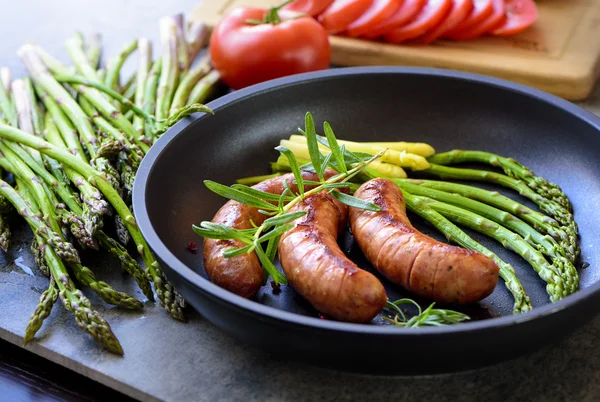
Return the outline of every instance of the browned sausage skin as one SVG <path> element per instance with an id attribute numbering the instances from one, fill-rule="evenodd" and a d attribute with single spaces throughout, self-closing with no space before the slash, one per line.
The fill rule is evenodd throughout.
<path id="1" fill-rule="evenodd" d="M 291 208 L 291 211 L 307 211 L 306 215 L 296 220 L 293 228 L 283 234 L 279 243 L 279 259 L 290 285 L 310 303 L 313 307 L 337 320 L 362 323 L 369 321 L 379 313 L 385 305 L 387 298 L 383 285 L 374 275 L 361 269 L 348 259 L 337 244 L 338 233 L 345 227 L 348 210 L 346 206 L 324 192 L 309 197 Z"/>
<path id="2" fill-rule="evenodd" d="M 247 245 L 237 240 L 214 240 L 205 238 L 203 251 L 204 257 L 204 267 L 210 280 L 217 285 L 243 297 L 249 298 L 254 296 L 262 285 L 264 278 L 263 270 L 257 256 L 254 252 L 230 258 L 223 257 L 223 252 L 232 248 L 240 248 Z M 252 222 L 256 225 L 261 225 L 268 216 L 259 213 L 257 208 L 246 205 L 230 200 L 214 216 L 212 222 L 226 225 L 238 229 L 252 229 Z M 293 192 L 297 192 L 297 186 L 293 183 L 294 177 L 291 173 L 267 180 L 252 186 L 256 189 L 273 194 L 281 194 L 284 190 L 284 180 Z M 302 172 L 303 179 L 317 181 L 318 177 L 312 172 Z M 336 173 L 332 170 L 326 170 L 325 175 L 326 179 Z"/>
<path id="3" fill-rule="evenodd" d="M 418 295 L 440 302 L 465 304 L 477 302 L 492 293 L 498 280 L 499 268 L 491 259 L 477 252 L 442 243 L 421 233 L 412 226 L 406 215 L 404 198 L 402 192 L 393 182 L 383 179 L 373 179 L 363 184 L 355 193 L 355 197 L 377 204 L 383 209 L 379 212 L 372 212 L 350 207 L 350 223 L 353 234 L 365 256 L 381 273 L 391 281 Z"/>

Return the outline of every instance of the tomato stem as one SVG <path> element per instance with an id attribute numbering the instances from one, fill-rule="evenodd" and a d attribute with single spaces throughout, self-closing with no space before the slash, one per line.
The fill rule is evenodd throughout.
<path id="1" fill-rule="evenodd" d="M 278 11 L 295 0 L 287 0 L 277 6 L 271 7 L 266 14 L 264 19 L 264 23 L 277 24 L 281 22 L 281 20 L 279 16 Z"/>

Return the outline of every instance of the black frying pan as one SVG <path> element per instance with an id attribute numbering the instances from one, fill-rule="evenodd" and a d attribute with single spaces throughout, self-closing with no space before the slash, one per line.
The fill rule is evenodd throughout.
<path id="1" fill-rule="evenodd" d="M 216 116 L 201 115 L 195 120 L 182 121 L 163 136 L 144 159 L 135 182 L 134 209 L 140 228 L 171 280 L 191 305 L 210 321 L 246 343 L 307 362 L 363 372 L 416 374 L 453 371 L 482 366 L 521 355 L 557 341 L 597 314 L 600 297 L 598 245 L 600 241 L 597 213 L 600 196 L 600 119 L 576 106 L 537 90 L 493 78 L 451 71 L 415 68 L 372 67 L 329 70 L 284 78 L 235 92 L 210 103 Z M 205 188 L 202 183 L 206 178 L 230 185 L 236 178 L 269 173 L 268 162 L 278 157 L 274 148 L 282 137 L 296 132 L 308 110 L 321 126 L 324 119 L 331 123 L 338 138 L 368 141 L 423 141 L 432 144 L 438 152 L 457 148 L 485 150 L 518 159 L 539 174 L 559 184 L 573 202 L 581 236 L 582 260 L 591 265 L 581 272 L 581 291 L 557 303 L 550 304 L 542 282 L 524 260 L 488 239 L 469 233 L 515 267 L 536 309 L 518 316 L 511 315 L 512 299 L 500 280 L 493 295 L 466 310 L 473 318 L 471 322 L 440 328 L 407 329 L 383 325 L 379 317 L 369 325 L 343 323 L 320 319 L 317 312 L 290 287 L 275 295 L 267 285 L 254 300 L 246 300 L 220 288 L 205 279 L 201 250 L 196 255 L 187 250 L 189 241 L 202 242 L 192 231 L 191 224 L 210 219 L 225 201 Z M 341 240 L 353 260 L 366 269 L 371 269 L 349 235 Z M 384 280 L 390 298 L 411 296 Z M 412 216 L 414 224 L 429 235 L 440 238 L 436 231 Z M 517 198 L 510 190 L 503 193 Z"/>

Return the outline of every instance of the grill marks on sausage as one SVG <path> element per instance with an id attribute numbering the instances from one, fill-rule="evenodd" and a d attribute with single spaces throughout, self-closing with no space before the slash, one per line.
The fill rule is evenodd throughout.
<path id="1" fill-rule="evenodd" d="M 337 236 L 345 225 L 347 214 L 347 207 L 326 193 L 321 193 L 309 197 L 292 208 L 293 211 L 307 211 L 307 215 L 297 220 L 294 227 L 282 235 L 279 245 L 280 262 L 291 286 L 319 311 L 338 320 L 353 322 L 368 322 L 383 308 L 387 299 L 383 286 L 375 276 L 361 269 L 349 260 L 337 244 Z"/>
<path id="2" fill-rule="evenodd" d="M 204 239 L 204 264 L 205 270 L 210 280 L 217 285 L 243 297 L 250 298 L 256 294 L 262 285 L 264 277 L 264 273 L 259 260 L 254 252 L 228 258 L 223 257 L 224 251 L 233 248 L 240 248 L 247 245 L 239 240 L 220 240 Z M 236 229 L 251 229 L 253 221 L 255 225 L 261 225 L 267 217 L 259 212 L 257 208 L 246 205 L 230 200 L 217 212 L 212 222 L 226 225 Z M 292 191 L 297 192 L 297 185 L 293 184 L 294 178 L 292 173 L 257 183 L 253 188 L 262 191 L 274 194 L 282 194 L 285 188 L 283 184 L 285 182 Z M 319 180 L 315 173 L 303 172 L 303 180 Z M 332 170 L 327 170 L 324 175 L 327 179 L 336 173 Z M 307 186 L 307 191 L 312 187 Z"/>
<path id="3" fill-rule="evenodd" d="M 368 260 L 385 276 L 391 281 L 421 296 L 445 303 L 472 303 L 487 297 L 493 290 L 497 282 L 499 268 L 491 259 L 477 252 L 439 242 L 423 234 L 411 225 L 406 214 L 404 198 L 401 191 L 393 182 L 383 179 L 374 179 L 365 183 L 356 191 L 355 196 L 378 205 L 383 209 L 379 212 L 372 212 L 350 207 L 350 223 L 355 239 Z"/>

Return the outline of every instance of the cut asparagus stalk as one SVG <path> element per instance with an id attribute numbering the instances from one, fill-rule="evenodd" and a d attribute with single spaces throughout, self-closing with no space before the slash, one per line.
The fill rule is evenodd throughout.
<path id="1" fill-rule="evenodd" d="M 185 26 L 184 16 L 181 12 L 173 16 L 176 27 L 176 46 L 177 62 L 180 72 L 185 72 L 189 67 L 191 63 L 190 63 L 186 40 L 184 32 Z"/>
<path id="2" fill-rule="evenodd" d="M 162 120 L 167 118 L 172 99 L 178 79 L 179 71 L 177 64 L 177 60 L 176 25 L 172 17 L 162 17 L 159 22 L 160 34 L 162 53 L 162 63 L 156 100 L 156 111 L 155 115 L 158 120 Z"/>
<path id="3" fill-rule="evenodd" d="M 195 23 L 190 25 L 187 34 L 187 46 L 189 57 L 190 64 L 193 63 L 201 49 L 206 46 L 209 38 L 209 31 L 205 24 L 201 23 Z"/>
<path id="4" fill-rule="evenodd" d="M 12 79 L 11 70 L 7 68 L 1 68 L 0 72 L 2 83 L 0 86 L 0 112 L 8 123 L 14 126 L 18 126 L 18 116 L 17 111 L 13 102 L 10 96 Z"/>
<path id="5" fill-rule="evenodd" d="M 93 69 L 97 69 L 99 65 L 100 60 L 102 51 L 101 36 L 99 33 L 93 33 L 88 37 L 87 44 L 87 50 L 86 54 L 88 63 Z"/>
<path id="6" fill-rule="evenodd" d="M 136 77 L 136 81 L 135 104 L 143 107 L 144 103 L 144 97 L 147 79 L 151 69 L 152 61 L 152 43 L 146 38 L 142 38 L 138 40 L 138 65 Z M 144 128 L 145 122 L 143 118 L 136 115 L 133 121 L 133 125 L 136 130 L 141 136 L 144 135 Z M 145 110 L 148 114 L 152 114 L 154 112 Z"/>

